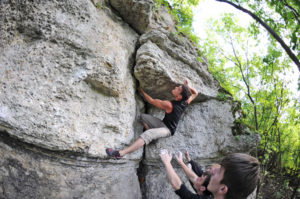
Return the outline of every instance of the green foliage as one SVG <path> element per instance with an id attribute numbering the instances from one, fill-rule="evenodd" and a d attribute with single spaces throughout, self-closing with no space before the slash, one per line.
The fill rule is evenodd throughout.
<path id="1" fill-rule="evenodd" d="M 199 41 L 198 35 L 197 37 L 192 31 L 192 28 L 190 27 L 177 26 L 178 31 L 184 34 L 185 35 L 196 45 L 200 42 Z"/>
<path id="2" fill-rule="evenodd" d="M 179 33 L 181 33 L 189 38 L 197 46 L 199 42 L 199 38 L 193 33 L 192 22 L 193 24 L 193 15 L 194 17 L 193 11 L 193 7 L 197 6 L 200 0 L 155 0 L 154 10 L 158 10 L 158 9 L 161 5 L 165 5 L 169 10 L 169 11 L 177 22 L 177 29 Z"/>
<path id="3" fill-rule="evenodd" d="M 153 9 L 154 7 L 154 11 L 158 11 L 159 7 L 163 5 L 165 5 L 168 9 L 169 7 L 169 2 L 166 0 L 155 0 L 155 3 Z"/>
<path id="4" fill-rule="evenodd" d="M 221 92 L 219 92 L 217 96 L 217 99 L 220 101 L 224 101 L 228 100 L 231 96 L 225 93 Z"/>
<path id="5" fill-rule="evenodd" d="M 103 6 L 102 5 L 99 1 L 97 4 L 96 2 L 96 6 L 99 10 L 102 9 Z"/>
<path id="6" fill-rule="evenodd" d="M 276 199 L 280 199 L 284 196 L 283 195 L 280 191 L 276 191 L 278 192 L 275 192 L 275 195 Z"/>

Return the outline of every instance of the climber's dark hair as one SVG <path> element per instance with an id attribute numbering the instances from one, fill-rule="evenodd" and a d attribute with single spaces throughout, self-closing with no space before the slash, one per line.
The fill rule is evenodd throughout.
<path id="1" fill-rule="evenodd" d="M 189 87 L 183 84 L 181 84 L 182 89 L 181 93 L 182 99 L 180 100 L 184 101 L 188 100 L 191 95 L 191 92 L 189 88 L 187 88 Z"/>

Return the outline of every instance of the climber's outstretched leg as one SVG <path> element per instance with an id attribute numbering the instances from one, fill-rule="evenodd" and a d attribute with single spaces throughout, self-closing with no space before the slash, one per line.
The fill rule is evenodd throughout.
<path id="1" fill-rule="evenodd" d="M 171 135 L 171 134 L 170 130 L 166 127 L 161 127 L 163 128 L 156 128 L 150 129 L 146 131 L 142 134 L 140 136 L 135 142 L 128 147 L 124 149 L 120 150 L 116 150 L 109 148 L 106 149 L 106 151 L 107 155 L 115 158 L 119 159 L 125 155 L 129 153 L 131 153 L 139 149 L 145 145 L 145 144 L 149 144 L 152 141 L 163 137 L 167 137 Z"/>
<path id="2" fill-rule="evenodd" d="M 110 148 L 107 148 L 106 151 L 107 155 L 118 159 L 122 157 L 128 153 L 134 152 L 135 151 L 144 146 L 145 142 L 140 136 L 134 143 L 127 148 L 126 148 L 122 150 L 114 150 Z"/>

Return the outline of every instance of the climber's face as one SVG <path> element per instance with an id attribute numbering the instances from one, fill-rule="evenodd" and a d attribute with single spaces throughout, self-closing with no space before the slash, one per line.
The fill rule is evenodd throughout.
<path id="1" fill-rule="evenodd" d="M 180 85 L 181 86 L 176 86 L 172 91 L 172 93 L 176 100 L 181 100 L 182 98 L 181 91 L 182 93 L 182 86 Z"/>

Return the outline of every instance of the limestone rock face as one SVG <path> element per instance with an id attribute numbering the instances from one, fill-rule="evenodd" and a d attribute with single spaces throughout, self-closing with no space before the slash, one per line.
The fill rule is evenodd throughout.
<path id="1" fill-rule="evenodd" d="M 221 88 L 219 84 L 208 71 L 207 62 L 198 62 L 198 52 L 189 39 L 177 34 L 174 20 L 165 7 L 160 7 L 152 0 L 95 0 L 91 1 L 79 0 L 57 1 L 4 1 L 0 3 L 0 146 L 0 198 L 14 199 L 19 198 L 102 198 L 107 199 L 176 198 L 167 178 L 158 154 L 161 149 L 165 148 L 173 152 L 188 150 L 193 158 L 204 166 L 220 160 L 224 155 L 234 152 L 248 152 L 256 145 L 258 138 L 240 129 L 239 137 L 234 136 L 235 120 L 240 117 L 231 101 L 217 101 L 217 95 Z M 146 112 L 161 118 L 164 113 L 153 107 L 147 106 L 137 91 L 137 84 L 154 98 L 172 100 L 171 90 L 186 79 L 200 94 L 184 113 L 174 136 L 155 141 L 146 147 L 126 156 L 120 160 L 113 160 L 106 157 L 105 148 L 110 147 L 121 149 L 132 143 L 142 132 L 142 125 L 137 121 L 141 112 Z M 187 183 L 187 179 L 177 168 L 182 180 Z"/>
<path id="2" fill-rule="evenodd" d="M 5 33 L 10 32 L 14 37 L 7 36 L 1 39 L 5 41 L 2 47 L 2 52 L 0 56 L 3 91 L 1 93 L 1 106 L 0 111 L 1 123 L 8 127 L 9 133 L 27 142 L 55 150 L 85 151 L 91 155 L 103 157 L 105 144 L 111 145 L 111 147 L 130 142 L 134 135 L 134 128 L 135 116 L 138 111 L 135 96 L 135 81 L 131 74 L 133 57 L 137 40 L 137 34 L 121 21 L 113 20 L 103 12 L 96 9 L 93 4 L 82 1 L 67 1 L 58 3 L 38 3 L 34 4 L 24 3 L 23 5 L 3 4 L 8 7 L 6 13 Z M 13 21 L 8 16 L 9 10 L 20 18 Z M 15 23 L 14 30 L 11 23 Z"/>
<path id="3" fill-rule="evenodd" d="M 136 164 L 133 162 L 128 162 L 121 164 L 115 162 L 88 158 L 74 154 L 64 152 L 58 153 L 25 144 L 9 137 L 2 133 L 0 139 L 1 143 L 0 148 L 0 162 L 1 168 L 0 172 L 1 176 L 0 197 L 16 199 L 23 198 L 34 198 L 38 199 L 43 198 L 80 198 L 84 199 L 97 198 L 109 199 L 114 198 L 142 198 L 136 173 Z"/>

